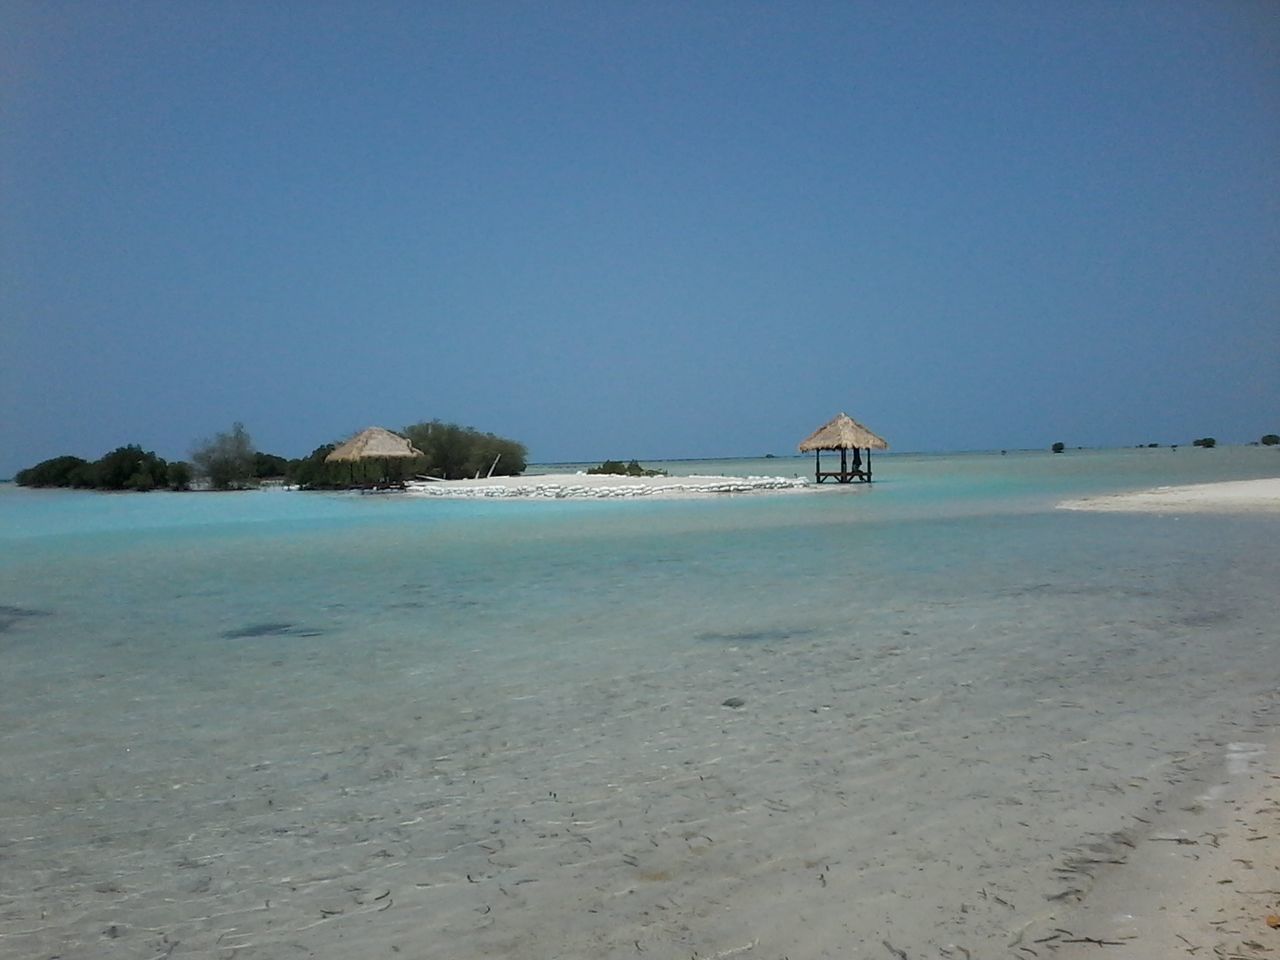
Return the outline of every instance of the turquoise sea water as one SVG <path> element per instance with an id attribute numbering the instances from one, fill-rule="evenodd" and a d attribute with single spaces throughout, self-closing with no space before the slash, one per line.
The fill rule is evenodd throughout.
<path id="1" fill-rule="evenodd" d="M 1007 943 L 1009 932 L 1088 892 L 1088 878 L 1064 874 L 1073 849 L 1164 803 L 1232 740 L 1265 735 L 1278 685 L 1274 599 L 1280 568 L 1275 515 L 1101 515 L 1053 510 L 1061 498 L 1179 483 L 1280 475 L 1280 452 L 1265 447 L 876 457 L 877 484 L 804 493 L 677 501 L 503 502 L 295 493 L 105 495 L 0 489 L 0 957 L 563 956 L 713 956 L 755 941 L 751 956 L 863 956 L 888 939 L 914 956 Z M 676 474 L 808 475 L 808 459 L 658 463 Z M 802 937 L 775 917 L 811 913 Z"/>

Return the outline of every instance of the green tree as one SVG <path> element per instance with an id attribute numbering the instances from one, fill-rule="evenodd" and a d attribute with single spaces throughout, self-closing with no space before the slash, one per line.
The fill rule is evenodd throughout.
<path id="1" fill-rule="evenodd" d="M 1274 434 L 1266 434 L 1261 439 L 1261 444 L 1267 446 L 1273 446 L 1280 445 L 1280 435 Z"/>
<path id="2" fill-rule="evenodd" d="M 207 479 L 214 489 L 223 490 L 245 487 L 253 479 L 256 453 L 252 440 L 242 423 L 236 421 L 229 432 L 219 433 L 211 439 L 199 442 L 192 452 L 192 461 L 197 473 Z"/>
<path id="3" fill-rule="evenodd" d="M 68 454 L 43 461 L 31 467 L 18 471 L 14 478 L 17 485 L 35 487 L 67 487 L 73 485 L 73 477 L 79 469 L 87 465 L 87 460 Z"/>
<path id="4" fill-rule="evenodd" d="M 188 489 L 192 478 L 192 472 L 191 465 L 183 461 L 170 462 L 166 474 L 166 485 L 172 490 L 179 491 Z"/>
<path id="5" fill-rule="evenodd" d="M 1206 448 L 1212 448 L 1216 446 L 1216 439 L 1212 437 L 1206 437 L 1193 440 L 1193 446 L 1196 446 Z"/>
<path id="6" fill-rule="evenodd" d="M 129 445 L 117 448 L 100 458 L 94 465 L 95 487 L 108 490 L 130 490 L 147 491 L 166 484 L 168 463 L 155 454 L 136 445 Z"/>
<path id="7" fill-rule="evenodd" d="M 69 478 L 73 487 L 93 489 L 99 487 L 98 474 L 98 464 L 94 462 L 86 462 L 70 473 Z"/>
<path id="8" fill-rule="evenodd" d="M 65 456 L 51 459 L 19 472 L 15 479 L 20 485 L 35 486 L 71 486 L 82 488 L 118 491 L 129 490 L 146 491 L 165 486 L 168 481 L 169 464 L 153 452 L 143 450 L 139 445 L 126 445 L 115 449 L 92 463 L 73 456 Z"/>
<path id="9" fill-rule="evenodd" d="M 424 472 L 445 479 L 458 479 L 474 475 L 467 471 L 471 449 L 467 437 L 467 431 L 459 425 L 436 420 L 407 426 L 404 433 L 415 447 L 424 452 Z"/>
<path id="10" fill-rule="evenodd" d="M 509 476 L 522 474 L 527 466 L 527 450 L 523 443 L 452 423 L 435 420 L 407 426 L 403 433 L 423 455 L 420 471 L 447 480 L 489 475 L 490 469 L 496 476 Z"/>
<path id="11" fill-rule="evenodd" d="M 288 474 L 289 462 L 286 458 L 257 451 L 254 455 L 254 465 L 253 476 L 258 479 L 282 477 Z"/>
<path id="12" fill-rule="evenodd" d="M 1062 442 L 1055 442 L 1051 448 L 1052 452 L 1056 454 L 1062 453 L 1065 449 L 1065 444 Z"/>
<path id="13" fill-rule="evenodd" d="M 339 480 L 335 468 L 340 465 L 326 463 L 326 458 L 335 448 L 335 444 L 329 443 L 316 448 L 306 457 L 290 461 L 286 475 L 293 482 L 304 488 L 313 489 L 321 489 L 344 485 L 345 480 Z"/>

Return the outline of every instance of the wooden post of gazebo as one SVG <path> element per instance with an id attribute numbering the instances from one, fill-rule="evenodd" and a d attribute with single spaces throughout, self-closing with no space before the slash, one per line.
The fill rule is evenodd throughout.
<path id="1" fill-rule="evenodd" d="M 821 483 L 828 479 L 834 479 L 839 483 L 846 484 L 856 481 L 870 483 L 872 479 L 871 460 L 871 449 L 888 450 L 887 442 L 845 414 L 841 413 L 799 444 L 800 452 L 815 451 L 815 482 Z M 826 471 L 822 470 L 821 455 L 822 450 L 839 450 L 841 455 L 840 471 Z M 852 464 L 848 458 L 849 450 L 853 451 Z M 865 465 L 862 456 L 862 450 L 866 451 Z"/>

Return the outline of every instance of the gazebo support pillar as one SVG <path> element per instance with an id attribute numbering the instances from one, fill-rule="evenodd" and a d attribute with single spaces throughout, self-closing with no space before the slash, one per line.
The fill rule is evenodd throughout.
<path id="1" fill-rule="evenodd" d="M 839 448 L 841 457 L 840 467 L 839 471 L 823 471 L 821 461 L 821 451 L 815 448 L 815 479 L 816 483 L 822 483 L 827 479 L 834 479 L 837 483 L 846 484 L 856 481 L 870 483 L 872 478 L 871 469 L 871 450 L 867 447 L 865 465 L 860 450 L 855 450 L 855 455 L 851 466 L 848 457 L 848 452 L 846 448 Z"/>

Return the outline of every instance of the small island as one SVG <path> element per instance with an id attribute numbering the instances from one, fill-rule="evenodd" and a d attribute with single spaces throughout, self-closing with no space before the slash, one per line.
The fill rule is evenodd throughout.
<path id="1" fill-rule="evenodd" d="M 339 441 L 322 444 L 305 457 L 290 459 L 258 450 L 245 426 L 237 421 L 230 429 L 193 444 L 190 461 L 168 461 L 136 444 L 119 447 L 93 462 L 71 454 L 53 457 L 16 473 L 14 480 L 19 486 L 110 491 L 202 490 L 227 491 L 251 489 L 266 486 L 287 486 L 311 490 L 390 488 L 419 477 L 454 480 L 466 477 L 520 475 L 527 467 L 527 449 L 521 442 L 437 419 L 413 424 L 397 434 L 377 428 L 370 428 L 402 440 L 413 456 L 385 456 L 376 448 L 367 456 L 333 459 Z"/>

